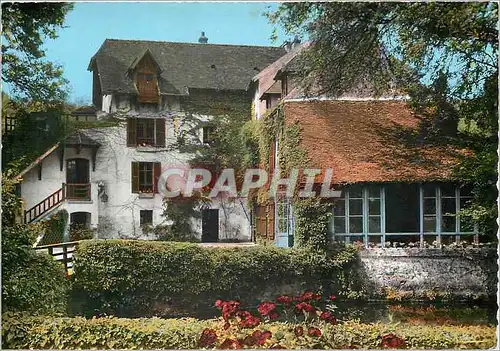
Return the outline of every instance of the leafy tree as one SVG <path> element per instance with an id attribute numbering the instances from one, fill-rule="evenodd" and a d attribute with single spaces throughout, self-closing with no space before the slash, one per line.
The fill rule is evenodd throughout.
<path id="1" fill-rule="evenodd" d="M 464 159 L 456 171 L 456 179 L 472 183 L 475 199 L 470 209 L 462 214 L 471 216 L 481 224 L 486 233 L 492 234 L 496 232 L 495 220 L 497 216 L 496 196 L 497 162 L 498 101 L 497 76 L 498 4 L 493 2 L 473 3 L 355 3 L 306 2 L 302 3 L 282 3 L 276 11 L 266 13 L 271 23 L 283 27 L 287 33 L 304 36 L 311 40 L 312 45 L 297 62 L 300 80 L 306 94 L 326 94 L 337 96 L 367 82 L 376 94 L 382 94 L 394 86 L 406 88 L 414 108 L 432 115 L 437 123 L 430 126 L 427 137 L 439 136 L 442 142 L 465 145 L 476 153 Z"/>
<path id="2" fill-rule="evenodd" d="M 13 2 L 2 4 L 2 24 L 3 30 L 2 61 L 3 65 L 2 70 L 3 80 L 12 88 L 12 92 L 18 97 L 38 101 L 63 101 L 66 96 L 64 86 L 66 82 L 62 75 L 62 67 L 51 62 L 44 60 L 45 54 L 43 47 L 43 42 L 46 37 L 53 39 L 57 38 L 57 30 L 62 27 L 67 14 L 74 5 L 70 3 L 23 3 Z"/>

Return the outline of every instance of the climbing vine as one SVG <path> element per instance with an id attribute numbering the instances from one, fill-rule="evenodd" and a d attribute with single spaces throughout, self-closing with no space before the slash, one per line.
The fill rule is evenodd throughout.
<path id="1" fill-rule="evenodd" d="M 286 124 L 284 120 L 283 104 L 280 104 L 277 108 L 260 120 L 259 131 L 260 138 L 259 143 L 260 159 L 261 163 L 269 173 L 269 163 L 273 143 L 278 139 L 278 162 L 281 174 L 281 177 L 286 176 L 292 168 L 302 169 L 306 168 L 310 162 L 307 152 L 300 144 L 301 138 L 301 131 L 300 126 L 297 122 Z M 302 199 L 298 197 L 298 187 L 293 200 L 293 214 L 295 221 L 294 246 L 299 247 L 310 247 L 316 250 L 325 250 L 328 246 L 328 227 L 332 213 L 331 209 L 332 205 L 331 202 L 322 200 L 319 198 L 312 198 Z M 258 194 L 258 202 L 262 204 L 268 201 L 268 189 L 262 189 Z"/>

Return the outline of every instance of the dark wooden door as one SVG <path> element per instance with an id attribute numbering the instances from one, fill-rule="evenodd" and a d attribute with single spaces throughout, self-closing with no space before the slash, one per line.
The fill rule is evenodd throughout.
<path id="1" fill-rule="evenodd" d="M 217 242 L 219 234 L 219 213 L 217 209 L 206 209 L 202 211 L 202 242 Z"/>

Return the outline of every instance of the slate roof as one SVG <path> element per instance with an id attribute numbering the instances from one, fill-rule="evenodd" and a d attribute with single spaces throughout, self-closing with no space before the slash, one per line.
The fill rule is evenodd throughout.
<path id="1" fill-rule="evenodd" d="M 139 57 L 149 50 L 162 69 L 161 77 L 159 78 L 160 90 L 161 94 L 187 95 L 189 89 L 245 90 L 254 75 L 268 66 L 286 53 L 284 49 L 280 47 L 185 43 L 171 42 L 106 39 L 96 54 L 92 57 L 89 67 L 91 71 L 97 66 L 103 94 L 116 92 L 136 94 L 137 90 L 128 74 L 129 69 Z"/>
<path id="2" fill-rule="evenodd" d="M 64 142 L 67 146 L 86 146 L 90 147 L 95 146 L 99 147 L 100 145 L 101 144 L 86 134 L 82 131 L 78 131 L 73 134 L 67 137 Z"/>
<path id="3" fill-rule="evenodd" d="M 331 100 L 323 101 L 284 102 L 285 125 L 298 123 L 300 130 L 300 145 L 307 153 L 309 158 L 308 167 L 323 169 L 333 168 L 333 184 L 347 184 L 363 182 L 412 182 L 450 180 L 453 168 L 459 160 L 459 155 L 471 153 L 467 149 L 458 150 L 448 146 L 439 146 L 427 144 L 419 136 L 422 119 L 410 109 L 405 101 L 376 100 L 368 101 L 347 101 Z M 317 179 L 322 180 L 322 175 Z"/>
<path id="4" fill-rule="evenodd" d="M 94 106 L 82 106 L 77 108 L 70 113 L 73 115 L 96 115 L 97 111 L 97 108 Z"/>
<path id="5" fill-rule="evenodd" d="M 259 86 L 259 91 L 263 94 L 275 85 L 276 82 L 275 79 L 276 74 L 282 69 L 291 61 L 293 61 L 302 50 L 309 47 L 310 43 L 306 42 L 299 47 L 289 52 L 282 56 L 264 69 L 252 78 L 252 82 L 258 82 Z M 276 91 L 281 93 L 281 88 Z"/>

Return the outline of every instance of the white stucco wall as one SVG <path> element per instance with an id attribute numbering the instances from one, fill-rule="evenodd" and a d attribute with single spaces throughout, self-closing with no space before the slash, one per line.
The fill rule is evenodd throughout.
<path id="1" fill-rule="evenodd" d="M 42 161 L 42 179 L 38 180 L 38 166 L 31 169 L 23 178 L 21 186 L 21 196 L 24 202 L 24 209 L 28 210 L 50 195 L 59 190 L 66 181 L 66 168 L 68 159 L 81 158 L 89 160 L 90 169 L 91 197 L 91 201 L 82 201 L 68 200 L 61 204 L 58 209 L 66 209 L 69 214 L 76 212 L 87 212 L 91 214 L 91 227 L 96 228 L 98 225 L 98 202 L 97 193 L 98 189 L 96 179 L 96 172 L 92 172 L 92 166 L 91 153 L 90 149 L 82 149 L 78 154 L 75 148 L 65 148 L 64 153 L 63 171 L 60 170 L 60 157 L 57 150 L 52 153 Z"/>
<path id="2" fill-rule="evenodd" d="M 88 158 L 90 163 L 90 178 L 92 190 L 92 201 L 86 203 L 66 202 L 63 206 L 70 213 L 82 211 L 91 213 L 92 226 L 98 228 L 98 238 L 119 238 L 154 239 L 143 234 L 140 225 L 140 210 L 153 210 L 153 225 L 165 224 L 168 219 L 162 216 L 163 210 L 163 199 L 160 194 L 144 195 L 132 193 L 132 181 L 131 168 L 132 162 L 161 162 L 162 170 L 170 166 L 186 166 L 191 156 L 178 150 L 173 146 L 177 141 L 174 125 L 174 117 L 183 119 L 177 99 L 169 98 L 164 105 L 169 109 L 161 112 L 145 111 L 138 112 L 134 111 L 124 112 L 120 117 L 133 116 L 144 118 L 165 118 L 165 126 L 166 144 L 165 148 L 143 147 L 127 147 L 126 122 L 124 117 L 120 126 L 89 130 L 87 133 L 101 144 L 96 157 L 96 170 L 92 171 L 91 153 L 90 149 L 84 149 L 76 156 L 76 150 L 70 148 L 65 150 L 63 172 L 59 168 L 59 157 L 57 151 L 48 156 L 43 162 L 43 178 L 39 181 L 36 167 L 25 175 L 21 188 L 21 194 L 27 204 L 26 209 L 31 207 L 61 187 L 62 183 L 66 181 L 66 160 L 75 157 Z M 250 240 L 249 212 L 246 208 L 246 199 L 234 201 L 214 201 L 212 208 L 219 209 L 219 239 L 231 239 Z M 107 202 L 103 202 L 98 194 L 98 184 L 102 184 L 108 198 Z M 201 219 L 193 221 L 193 227 L 201 238 Z M 125 109 L 129 107 L 119 99 L 119 107 Z M 210 116 L 198 116 L 201 121 L 209 120 Z M 199 138 L 203 134 L 200 129 Z"/>

